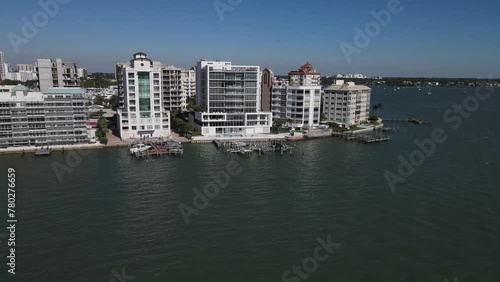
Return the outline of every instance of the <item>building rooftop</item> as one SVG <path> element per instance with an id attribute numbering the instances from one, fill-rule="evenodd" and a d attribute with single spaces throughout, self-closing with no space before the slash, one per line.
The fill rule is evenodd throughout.
<path id="1" fill-rule="evenodd" d="M 313 65 L 308 62 L 306 64 L 301 67 L 300 67 L 298 71 L 295 71 L 289 72 L 289 75 L 320 75 L 320 73 L 316 72 L 316 71 L 313 66 Z"/>
<path id="2" fill-rule="evenodd" d="M 371 88 L 363 85 L 352 85 L 344 84 L 342 85 L 332 85 L 326 88 L 324 88 L 324 91 L 352 91 L 367 90 L 371 90 Z"/>
<path id="3" fill-rule="evenodd" d="M 81 88 L 71 87 L 53 87 L 43 91 L 43 94 L 85 94 L 86 92 L 85 90 Z"/>
<path id="4" fill-rule="evenodd" d="M 27 87 L 23 85 L 19 84 L 13 88 L 11 89 L 14 91 L 28 91 L 31 90 Z"/>

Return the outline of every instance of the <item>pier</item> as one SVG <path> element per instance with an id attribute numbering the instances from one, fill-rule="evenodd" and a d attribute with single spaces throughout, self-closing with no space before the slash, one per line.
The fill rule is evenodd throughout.
<path id="1" fill-rule="evenodd" d="M 430 125 L 431 123 L 431 122 L 420 118 L 414 117 L 410 117 L 406 119 L 383 119 L 384 122 L 408 122 L 419 125 Z"/>
<path id="2" fill-rule="evenodd" d="M 261 156 L 267 153 L 278 153 L 282 155 L 287 154 L 293 155 L 294 147 L 290 145 L 287 141 L 283 140 L 265 141 L 249 141 L 245 142 L 239 141 L 230 141 L 214 140 L 213 142 L 218 149 L 230 154 L 236 154 L 244 156 L 249 156 L 255 153 Z"/>
<path id="3" fill-rule="evenodd" d="M 373 132 L 361 134 L 354 134 L 349 132 L 345 133 L 334 133 L 333 136 L 336 137 L 343 139 L 346 141 L 354 141 L 366 144 L 376 143 L 387 142 L 391 140 L 391 136 L 383 134 L 382 132 L 377 131 L 373 131 Z"/>
<path id="4" fill-rule="evenodd" d="M 149 140 L 142 142 L 134 142 L 129 144 L 129 153 L 138 159 L 145 158 L 155 157 L 170 156 L 182 156 L 184 151 L 182 143 L 170 140 L 155 140 Z"/>

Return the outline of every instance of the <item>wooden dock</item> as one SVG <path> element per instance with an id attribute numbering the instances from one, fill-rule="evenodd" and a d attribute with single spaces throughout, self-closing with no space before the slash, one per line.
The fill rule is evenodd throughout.
<path id="1" fill-rule="evenodd" d="M 136 142 L 129 144 L 129 151 L 134 145 L 143 144 L 149 147 L 148 149 L 136 152 L 130 152 L 132 156 L 136 157 L 137 159 L 146 158 L 168 156 L 182 156 L 184 152 L 182 143 L 170 140 L 162 141 L 164 140 L 159 140 L 153 141 L 154 140 L 150 140 L 140 143 Z"/>
<path id="2" fill-rule="evenodd" d="M 406 119 L 383 119 L 383 122 L 408 122 L 419 125 L 430 125 L 431 123 L 432 122 L 419 118 L 414 117 L 410 117 Z"/>
<path id="3" fill-rule="evenodd" d="M 279 153 L 283 155 L 288 152 L 292 156 L 295 147 L 290 145 L 286 140 L 264 141 L 252 141 L 242 142 L 234 141 L 232 142 L 228 141 L 214 140 L 213 144 L 215 144 L 217 148 L 227 153 L 234 154 L 238 154 L 244 156 L 249 156 L 256 153 L 260 156 L 267 153 Z"/>
<path id="4" fill-rule="evenodd" d="M 366 144 L 377 143 L 386 142 L 391 141 L 391 136 L 383 134 L 380 132 L 375 131 L 367 134 L 354 134 L 349 132 L 345 133 L 337 133 L 332 136 L 337 137 L 345 140 L 346 141 L 354 141 Z"/>

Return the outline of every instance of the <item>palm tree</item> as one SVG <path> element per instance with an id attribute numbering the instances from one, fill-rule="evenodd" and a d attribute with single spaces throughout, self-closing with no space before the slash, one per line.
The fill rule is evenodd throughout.
<path id="1" fill-rule="evenodd" d="M 377 106 L 377 117 L 379 117 L 380 111 L 384 107 L 382 103 L 378 103 Z"/>
<path id="2" fill-rule="evenodd" d="M 383 109 L 383 104 L 379 103 L 375 105 L 371 108 L 374 110 L 376 116 L 379 117 L 380 110 Z"/>
<path id="3" fill-rule="evenodd" d="M 377 103 L 376 106 L 375 104 L 372 108 L 374 112 L 374 113 L 378 118 L 378 114 L 377 113 L 379 108 Z"/>

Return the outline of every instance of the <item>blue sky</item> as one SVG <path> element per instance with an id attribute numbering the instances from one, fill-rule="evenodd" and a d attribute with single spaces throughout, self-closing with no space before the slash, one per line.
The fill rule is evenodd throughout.
<path id="1" fill-rule="evenodd" d="M 355 26 L 363 29 L 373 18 L 370 12 L 386 9 L 390 0 L 243 0 L 230 11 L 225 12 L 222 21 L 214 7 L 214 2 L 236 4 L 239 0 L 144 0 L 140 1 L 116 0 L 71 0 L 66 4 L 60 6 L 59 12 L 49 19 L 48 23 L 40 28 L 34 37 L 19 45 L 19 52 L 15 53 L 8 36 L 9 32 L 22 36 L 23 16 L 31 21 L 36 14 L 43 10 L 36 0 L 17 0 L 4 3 L 0 12 L 0 51 L 4 52 L 8 63 L 14 65 L 20 63 L 33 63 L 37 57 L 59 57 L 80 62 L 80 66 L 95 71 L 113 72 L 115 62 L 129 60 L 134 52 L 145 51 L 151 59 L 186 68 L 195 65 L 198 59 L 214 59 L 227 60 L 237 64 L 249 64 L 272 68 L 277 74 L 284 74 L 309 61 L 324 75 L 343 73 L 362 73 L 368 75 L 397 76 L 456 77 L 500 76 L 499 0 L 479 0 L 474 2 L 461 0 L 401 0 L 402 12 L 393 16 L 387 27 L 382 27 L 379 34 L 370 39 L 370 43 L 347 61 L 340 47 L 342 41 L 354 46 Z"/>

